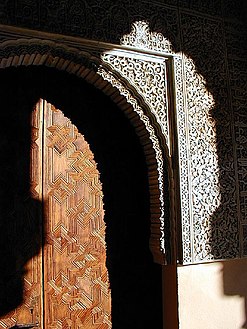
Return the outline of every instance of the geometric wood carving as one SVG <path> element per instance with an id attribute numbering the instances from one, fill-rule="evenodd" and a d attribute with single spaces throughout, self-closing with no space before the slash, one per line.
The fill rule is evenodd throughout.
<path id="1" fill-rule="evenodd" d="M 60 326 L 64 328 L 102 328 L 106 329 L 111 327 L 111 302 L 108 275 L 106 267 L 106 256 L 105 231 L 102 188 L 99 179 L 99 174 L 91 151 L 88 144 L 68 118 L 64 117 L 63 113 L 45 101 L 41 101 L 44 109 L 44 161 L 43 176 L 44 230 L 45 237 L 44 246 L 44 291 L 45 327 L 56 328 Z"/>
<path id="2" fill-rule="evenodd" d="M 38 200 L 43 204 L 43 213 L 39 212 L 39 222 L 43 229 L 39 231 L 44 243 L 38 255 L 30 259 L 25 267 L 23 291 L 23 303 L 17 308 L 0 318 L 1 328 L 9 328 L 17 324 L 37 323 L 40 328 L 94 328 L 106 329 L 111 328 L 111 296 L 106 261 L 105 227 L 102 189 L 96 164 L 88 144 L 78 130 L 62 112 L 44 100 L 40 100 L 33 111 L 31 123 L 32 127 L 30 185 L 30 193 L 33 199 Z"/>

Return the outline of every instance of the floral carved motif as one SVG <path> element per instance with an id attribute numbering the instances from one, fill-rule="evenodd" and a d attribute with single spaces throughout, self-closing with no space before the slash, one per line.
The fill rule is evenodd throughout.
<path id="1" fill-rule="evenodd" d="M 144 49 L 154 51 L 158 51 L 164 53 L 173 53 L 172 46 L 171 42 L 167 39 L 160 33 L 155 32 L 151 32 L 148 23 L 144 21 L 136 21 L 132 26 L 132 28 L 131 33 L 122 37 L 121 42 L 122 45 L 132 46 L 140 49 Z"/>
<path id="2" fill-rule="evenodd" d="M 191 198 L 191 194 L 189 180 L 188 170 L 189 166 L 188 163 L 189 155 L 187 135 L 187 114 L 185 110 L 186 106 L 186 100 L 184 96 L 185 92 L 183 82 L 183 65 L 182 56 L 176 56 L 174 59 L 176 90 L 175 96 L 176 94 L 177 120 L 177 126 L 179 154 L 180 185 L 181 211 L 181 222 L 182 226 L 181 230 L 182 238 L 182 251 L 183 263 L 191 262 L 192 258 L 192 248 L 191 241 L 193 233 L 192 229 L 190 207 Z"/>
<path id="3" fill-rule="evenodd" d="M 185 61 L 187 106 L 188 110 L 188 143 L 190 155 L 189 172 L 190 187 L 193 195 L 191 204 L 193 216 L 193 224 L 194 246 L 193 250 L 195 262 L 197 261 L 214 258 L 211 252 L 210 238 L 211 236 L 211 217 L 220 205 L 219 171 L 217 154 L 215 121 L 211 117 L 210 112 L 215 104 L 212 95 L 206 90 L 204 78 L 196 73 L 196 69 L 192 60 L 186 58 Z"/>
<path id="4" fill-rule="evenodd" d="M 130 53 L 125 57 L 111 52 L 109 53 L 105 53 L 102 57 L 103 61 L 109 64 L 113 69 L 117 71 L 129 81 L 146 101 L 160 126 L 166 138 L 168 146 L 169 145 L 168 132 L 168 106 L 166 62 L 164 58 L 162 61 L 155 61 L 150 58 L 146 59 L 136 58 L 130 57 Z"/>
<path id="5" fill-rule="evenodd" d="M 227 62 L 224 51 L 223 27 L 221 22 L 204 17 L 203 22 L 195 15 L 185 13 L 181 14 L 183 44 L 183 49 L 193 53 L 193 59 L 183 54 L 183 74 L 184 88 L 183 92 L 185 116 L 186 138 L 181 133 L 178 125 L 179 135 L 178 139 L 180 160 L 181 196 L 186 202 L 186 192 L 182 184 L 183 173 L 187 170 L 189 198 L 189 228 L 187 227 L 188 221 L 186 217 L 182 218 L 183 250 L 183 261 L 186 263 L 208 261 L 215 259 L 221 259 L 239 257 L 239 218 L 237 190 L 238 184 L 236 170 L 236 155 L 234 149 L 234 131 L 232 123 L 232 112 L 228 87 Z M 182 161 L 184 151 L 188 156 L 186 162 Z M 182 217 L 184 214 L 184 204 L 182 200 Z M 208 36 L 214 34 L 214 38 L 209 39 Z M 201 48 L 201 44 L 204 44 L 205 52 Z M 185 149 L 184 144 L 188 145 L 186 152 Z M 189 230 L 190 242 L 188 237 Z"/>

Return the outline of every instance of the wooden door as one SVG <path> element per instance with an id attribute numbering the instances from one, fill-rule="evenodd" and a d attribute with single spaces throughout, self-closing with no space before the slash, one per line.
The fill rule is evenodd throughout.
<path id="1" fill-rule="evenodd" d="M 40 100 L 32 114 L 32 129 L 30 165 L 30 192 L 33 199 L 42 204 L 38 222 L 41 228 L 39 230 L 42 242 L 39 252 L 30 259 L 25 265 L 25 270 L 23 290 L 23 300 L 20 306 L 0 318 L 0 328 L 10 328 L 15 325 L 34 324 L 39 328 L 46 329 L 88 328 L 103 329 L 111 328 L 111 299 L 106 261 L 105 231 L 102 189 L 96 164 L 88 144 L 69 119 L 64 116 L 62 112 L 44 100 Z"/>

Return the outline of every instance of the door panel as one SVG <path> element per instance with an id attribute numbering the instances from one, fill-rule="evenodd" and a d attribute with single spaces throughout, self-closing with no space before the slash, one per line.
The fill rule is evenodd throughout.
<path id="1" fill-rule="evenodd" d="M 111 303 L 107 270 L 105 264 L 106 260 L 105 233 L 103 202 L 103 196 L 97 168 L 88 144 L 76 128 L 63 113 L 44 101 L 44 151 L 43 192 L 45 220 L 44 229 L 45 233 L 44 256 L 44 288 L 45 320 L 46 328 L 110 328 Z"/>
<path id="2" fill-rule="evenodd" d="M 106 329 L 111 328 L 111 297 L 106 262 L 105 230 L 102 189 L 96 164 L 88 144 L 69 119 L 64 116 L 62 112 L 44 100 L 40 100 L 32 114 L 31 125 L 32 125 L 30 161 L 30 199 L 42 205 L 29 218 L 37 217 L 31 225 L 35 224 L 41 226 L 38 230 L 40 237 L 36 237 L 40 241 L 42 235 L 43 245 L 35 256 L 26 262 L 25 268 L 23 292 L 23 303 L 8 314 L 0 318 L 0 327 L 5 328 L 10 328 L 17 323 L 39 323 L 39 328 L 46 329 L 85 328 Z M 27 228 L 32 220 L 26 220 Z M 30 205 L 29 213 L 33 211 Z"/>

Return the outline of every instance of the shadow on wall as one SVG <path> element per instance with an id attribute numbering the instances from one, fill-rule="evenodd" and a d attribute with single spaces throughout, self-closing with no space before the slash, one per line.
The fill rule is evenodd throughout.
<path id="1" fill-rule="evenodd" d="M 223 286 L 223 290 L 225 295 L 228 296 L 233 296 L 237 295 L 241 297 L 244 297 L 245 303 L 245 314 L 247 314 L 247 287 L 246 283 L 247 275 L 247 259 L 237 259 L 239 260 L 234 260 L 222 262 Z M 242 324 L 241 328 L 247 328 L 247 319 L 246 317 L 245 323 Z"/>
<path id="2" fill-rule="evenodd" d="M 228 7 L 227 2 L 222 2 L 223 21 L 212 17 L 200 19 L 192 14 L 181 14 L 182 18 L 181 32 L 182 38 L 182 52 L 193 59 L 198 73 L 202 75 L 206 82 L 206 88 L 212 94 L 215 104 L 210 114 L 216 124 L 216 142 L 219 174 L 220 204 L 211 217 L 209 224 L 211 228 L 209 233 L 211 237 L 209 247 L 212 251 L 213 259 L 229 259 L 246 256 L 246 225 L 241 224 L 247 217 L 245 195 L 247 190 L 246 181 L 246 166 L 247 134 L 247 114 L 246 110 L 247 100 L 247 69 L 246 26 L 242 2 Z M 247 292 L 246 288 L 247 268 L 247 262 L 244 259 L 240 260 L 223 262 L 223 288 L 225 296 L 240 296 L 245 298 L 245 316 L 246 320 L 242 327 L 247 328 Z M 188 25 L 188 17 L 191 17 L 191 24 Z M 232 13 L 226 11 L 232 9 Z M 235 22 L 231 21 L 234 16 Z"/>
<path id="3" fill-rule="evenodd" d="M 0 96 L 1 102 L 0 120 L 1 124 L 0 139 L 0 151 L 1 155 L 0 168 L 1 174 L 0 181 L 0 293 L 0 317 L 15 309 L 23 301 L 23 276 L 26 271 L 27 262 L 32 258 L 39 253 L 42 242 L 40 226 L 40 222 L 42 209 L 40 202 L 35 199 L 35 195 L 30 193 L 30 150 L 31 146 L 30 135 L 30 114 L 36 101 L 29 92 L 24 92 L 21 85 L 16 89 L 13 85 L 13 81 L 7 79 L 1 80 Z"/>
<path id="4" fill-rule="evenodd" d="M 37 67 L 31 68 L 6 69 L 1 72 L 1 80 L 5 86 L 1 91 L 2 98 L 7 100 L 2 102 L 1 121 L 4 124 L 1 137 L 2 153 L 7 154 L 0 166 L 7 173 L 2 176 L 4 189 L 1 207 L 9 216 L 1 220 L 1 264 L 0 279 L 1 289 L 0 302 L 1 316 L 21 304 L 23 289 L 22 285 L 24 264 L 38 252 L 40 248 L 38 217 L 29 216 L 30 208 L 41 206 L 32 200 L 24 192 L 29 190 L 30 133 L 29 118 L 30 113 L 39 98 L 45 99 L 63 112 L 86 138 L 95 157 L 103 188 L 106 229 L 107 261 L 112 297 L 112 321 L 114 329 L 139 328 L 149 327 L 162 328 L 162 310 L 161 267 L 153 262 L 149 247 L 150 225 L 149 200 L 147 170 L 143 151 L 133 128 L 126 117 L 114 103 L 100 91 L 83 81 L 70 75 L 51 69 Z M 24 206 L 16 204 L 17 216 L 12 214 L 13 204 L 18 187 L 20 198 L 24 198 Z M 19 260 L 20 266 L 16 271 L 17 280 L 12 274 L 13 269 Z M 20 257 L 12 255 L 28 248 L 26 253 L 21 253 Z M 20 129 L 23 135 L 15 141 Z M 6 283 L 9 279 L 12 285 L 11 289 Z M 4 308 L 6 300 L 10 301 L 8 307 Z M 143 310 L 148 310 L 148 314 L 142 316 Z M 38 241 L 37 245 L 33 246 L 32 241 Z M 16 288 L 12 281 L 19 285 Z M 25 216 L 18 214 L 24 212 Z M 21 122 L 25 123 L 23 128 Z"/>
<path id="5" fill-rule="evenodd" d="M 212 229 L 207 233 L 211 236 L 209 247 L 212 251 L 213 259 L 229 259 L 246 256 L 246 226 L 241 226 L 241 221 L 247 218 L 245 194 L 247 190 L 246 181 L 246 167 L 245 163 L 247 152 L 247 114 L 246 110 L 247 100 L 247 68 L 246 27 L 244 20 L 242 3 L 237 4 L 233 1 L 232 6 L 223 0 L 222 5 L 223 16 L 219 19 L 212 17 L 197 17 L 192 13 L 181 13 L 181 48 L 175 47 L 176 51 L 181 51 L 186 55 L 193 59 L 197 72 L 202 75 L 206 82 L 206 87 L 213 97 L 215 105 L 210 113 L 216 125 L 216 141 L 219 175 L 220 205 L 211 216 L 208 224 Z M 247 269 L 247 262 L 243 260 L 229 261 L 222 262 L 223 266 L 222 275 L 223 291 L 226 296 L 242 296 L 245 301 L 245 316 L 246 320 L 242 327 L 247 329 L 247 291 L 246 287 Z M 213 4 L 210 0 L 206 2 Z M 234 24 L 232 21 L 234 16 Z"/>

